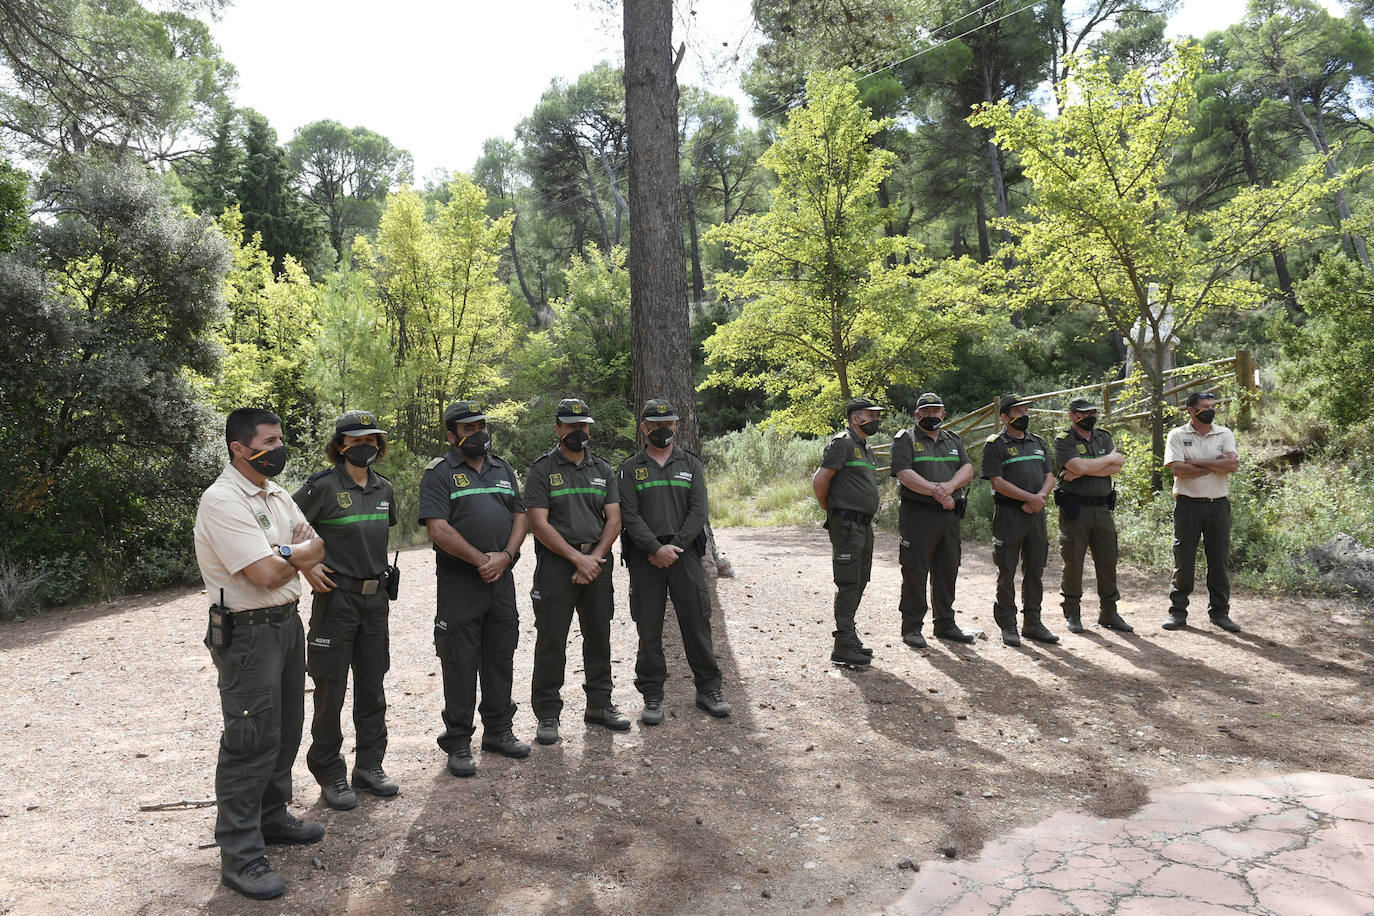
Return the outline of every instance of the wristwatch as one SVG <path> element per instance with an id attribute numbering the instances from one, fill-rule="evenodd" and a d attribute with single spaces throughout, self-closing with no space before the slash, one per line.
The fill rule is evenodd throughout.
<path id="1" fill-rule="evenodd" d="M 290 545 L 280 545 L 276 548 L 281 557 L 289 562 L 292 555 L 292 549 Z"/>

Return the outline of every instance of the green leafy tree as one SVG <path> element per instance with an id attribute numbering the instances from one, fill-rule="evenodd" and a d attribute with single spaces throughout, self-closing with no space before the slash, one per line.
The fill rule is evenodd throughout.
<path id="1" fill-rule="evenodd" d="M 862 107 L 850 73 L 824 71 L 813 74 L 807 86 L 807 105 L 792 112 L 776 143 L 763 155 L 762 164 L 778 176 L 771 210 L 715 227 L 707 236 L 733 249 L 748 266 L 743 273 L 717 276 L 718 290 L 742 303 L 739 317 L 719 328 L 704 344 L 714 370 L 705 384 L 766 390 L 771 395 L 788 395 L 789 405 L 773 413 L 770 422 L 800 431 L 821 432 L 831 427 L 842 403 L 854 394 L 883 392 L 890 385 L 914 382 L 945 367 L 954 333 L 970 316 L 967 308 L 951 300 L 946 293 L 969 288 L 938 275 L 909 238 L 884 234 L 888 212 L 877 202 L 877 189 L 890 170 L 895 154 L 873 148 L 872 139 L 888 122 L 873 120 Z M 948 271 L 968 270 L 966 262 L 955 262 Z"/>
<path id="2" fill-rule="evenodd" d="M 1285 324 L 1280 342 L 1288 361 L 1281 371 L 1281 390 L 1283 398 L 1308 413 L 1314 409 L 1333 425 L 1351 430 L 1364 430 L 1374 415 L 1374 377 L 1369 370 L 1374 363 L 1374 277 L 1351 258 L 1325 257 L 1311 276 L 1299 283 L 1298 294 L 1308 320 L 1298 328 Z"/>
<path id="3" fill-rule="evenodd" d="M 1301 166 L 1280 183 L 1242 190 L 1221 206 L 1200 212 L 1180 210 L 1160 188 L 1174 148 L 1191 129 L 1189 114 L 1202 51 L 1196 44 L 1185 44 L 1167 62 L 1156 84 L 1140 69 L 1117 79 L 1103 59 L 1074 61 L 1060 92 L 1060 115 L 1052 121 L 1033 108 L 1014 111 L 1005 103 L 984 107 L 969 120 L 994 131 L 997 144 L 1018 154 L 1036 192 L 1026 218 L 1002 222 L 1017 242 L 1011 247 L 1015 264 L 1005 270 L 1007 301 L 1016 308 L 1038 301 L 1057 301 L 1093 309 L 1126 340 L 1138 358 L 1152 402 L 1153 487 L 1160 488 L 1165 423 L 1164 376 L 1169 337 L 1189 333 L 1208 312 L 1246 309 L 1264 302 L 1266 290 L 1242 274 L 1253 259 L 1323 233 L 1309 222 L 1320 200 L 1344 180 L 1324 178 L 1325 158 Z"/>
<path id="4" fill-rule="evenodd" d="M 242 167 L 243 150 L 238 141 L 238 112 L 228 106 L 219 114 L 211 146 L 205 155 L 177 168 L 191 194 L 191 205 L 196 212 L 217 218 L 235 201 L 235 192 Z"/>
<path id="5" fill-rule="evenodd" d="M 486 215 L 486 192 L 461 174 L 448 184 L 447 202 L 438 205 L 433 221 L 427 220 L 425 201 L 407 186 L 389 196 L 375 245 L 360 238 L 354 249 L 358 268 L 369 275 L 375 296 L 381 304 L 396 363 L 414 386 L 396 409 L 395 435 L 413 455 L 432 454 L 442 446 L 437 420 L 447 402 L 456 396 L 485 397 L 495 392 L 502 380 L 505 362 L 525 320 L 513 307 L 510 292 L 497 273 L 500 254 L 507 242 L 513 216 L 492 220 Z"/>
<path id="6" fill-rule="evenodd" d="M 0 158 L 0 252 L 12 250 L 26 234 L 29 220 L 28 215 L 29 200 L 27 175 Z"/>
<path id="7" fill-rule="evenodd" d="M 398 149 L 385 137 L 364 127 L 347 128 L 333 120 L 321 120 L 300 127 L 287 147 L 289 161 L 303 189 L 306 203 L 315 210 L 325 226 L 329 242 L 341 259 L 356 233 L 370 234 L 377 228 L 387 193 L 413 171 L 413 160 L 408 152 Z"/>
<path id="8" fill-rule="evenodd" d="M 321 273 L 333 258 L 322 255 L 323 240 L 318 221 L 304 206 L 294 187 L 293 176 L 284 150 L 278 146 L 276 132 L 261 114 L 250 110 L 245 112 L 244 156 L 234 196 L 241 210 L 244 232 L 249 237 L 260 236 L 262 248 L 271 256 L 274 271 L 282 273 L 286 259 L 289 254 L 314 274 Z"/>

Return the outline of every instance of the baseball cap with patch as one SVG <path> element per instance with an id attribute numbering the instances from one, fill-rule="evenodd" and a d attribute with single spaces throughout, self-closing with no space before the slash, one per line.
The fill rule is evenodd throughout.
<path id="1" fill-rule="evenodd" d="M 360 436 L 372 434 L 386 435 L 385 430 L 376 427 L 376 416 L 370 412 L 355 410 L 346 412 L 335 421 L 335 433 L 353 436 Z"/>
<path id="2" fill-rule="evenodd" d="M 884 411 L 887 409 L 880 406 L 872 399 L 860 396 L 851 399 L 847 404 L 845 410 L 847 416 L 859 410 L 865 410 Z"/>
<path id="3" fill-rule="evenodd" d="M 999 404 L 999 414 L 1007 414 L 1008 411 L 1017 406 L 1028 402 L 1018 395 L 1010 394 L 1001 398 Z"/>
<path id="4" fill-rule="evenodd" d="M 443 414 L 443 422 L 446 427 L 457 422 L 471 422 L 484 421 L 488 419 L 477 402 L 472 400 L 460 400 L 452 403 L 446 408 Z"/>
<path id="5" fill-rule="evenodd" d="M 1068 410 L 1079 412 L 1098 411 L 1099 407 L 1089 399 L 1084 397 L 1079 397 L 1072 400 L 1068 406 Z"/>
<path id="6" fill-rule="evenodd" d="M 674 408 L 664 399 L 650 399 L 645 402 L 641 416 L 642 421 L 676 421 L 680 419 Z"/>
<path id="7" fill-rule="evenodd" d="M 942 408 L 945 406 L 941 398 L 933 392 L 926 392 L 919 397 L 916 403 L 916 409 L 928 407 L 938 407 Z"/>
<path id="8" fill-rule="evenodd" d="M 577 399 L 562 399 L 555 412 L 555 420 L 566 423 L 591 423 L 595 422 L 589 414 L 589 409 L 584 401 Z"/>

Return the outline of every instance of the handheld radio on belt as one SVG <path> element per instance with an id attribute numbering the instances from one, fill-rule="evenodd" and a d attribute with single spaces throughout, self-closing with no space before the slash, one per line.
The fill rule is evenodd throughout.
<path id="1" fill-rule="evenodd" d="M 232 636 L 233 621 L 228 610 L 224 605 L 223 589 L 221 587 L 218 603 L 211 605 L 209 612 L 209 641 L 212 648 L 224 650 L 229 647 Z"/>
<path id="2" fill-rule="evenodd" d="M 400 571 L 398 565 L 399 551 L 396 551 L 393 557 L 393 562 L 385 571 L 384 575 L 386 582 L 386 590 L 387 596 L 390 601 L 397 601 L 399 589 Z"/>

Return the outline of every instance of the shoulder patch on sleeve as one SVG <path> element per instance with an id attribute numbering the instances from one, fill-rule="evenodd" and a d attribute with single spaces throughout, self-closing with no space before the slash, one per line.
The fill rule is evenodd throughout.
<path id="1" fill-rule="evenodd" d="M 434 459 L 426 465 L 426 470 L 431 470 L 443 463 L 445 459 L 443 456 Z"/>
<path id="2" fill-rule="evenodd" d="M 1000 434 L 994 433 L 986 438 L 985 443 L 989 444 L 995 442 L 998 438 Z"/>
<path id="3" fill-rule="evenodd" d="M 307 483 L 312 483 L 329 474 L 334 469 L 328 468 L 316 472 L 307 478 Z"/>
<path id="4" fill-rule="evenodd" d="M 841 430 L 832 436 L 832 441 L 840 439 L 845 437 L 849 434 L 847 430 Z"/>
<path id="5" fill-rule="evenodd" d="M 903 428 L 898 431 L 894 437 L 894 441 L 901 438 L 911 436 L 911 430 L 907 428 Z"/>

